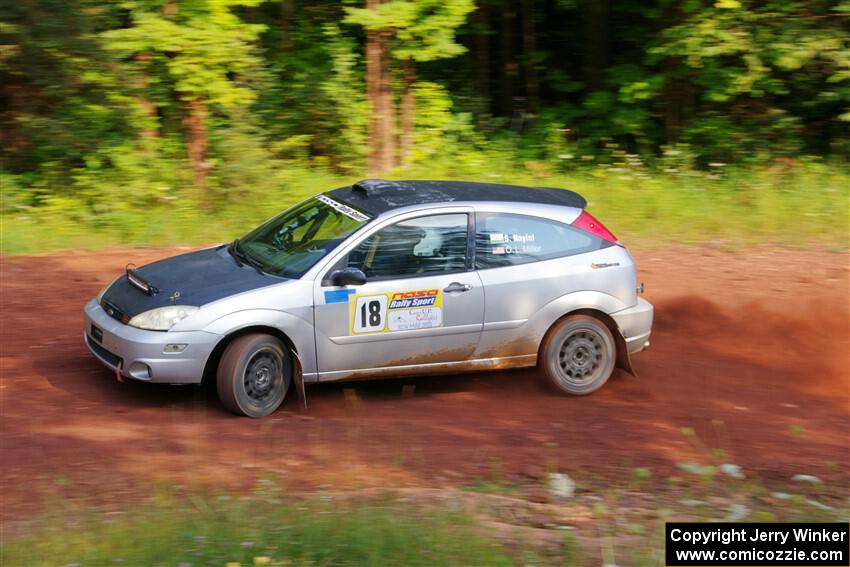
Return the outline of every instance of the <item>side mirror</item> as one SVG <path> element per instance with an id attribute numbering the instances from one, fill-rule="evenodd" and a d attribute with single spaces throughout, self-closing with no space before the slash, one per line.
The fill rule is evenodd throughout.
<path id="1" fill-rule="evenodd" d="M 366 276 L 360 269 L 348 267 L 334 272 L 330 275 L 330 280 L 333 286 L 362 285 L 368 281 Z"/>

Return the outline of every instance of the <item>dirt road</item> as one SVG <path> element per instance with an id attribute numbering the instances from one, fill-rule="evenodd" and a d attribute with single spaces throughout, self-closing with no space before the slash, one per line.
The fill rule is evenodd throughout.
<path id="1" fill-rule="evenodd" d="M 571 473 L 583 484 L 628 477 L 634 467 L 651 467 L 658 477 L 676 473 L 677 462 L 738 463 L 748 475 L 771 482 L 802 472 L 846 485 L 850 460 L 850 418 L 848 265 L 846 253 L 753 249 L 734 253 L 706 247 L 635 251 L 641 277 L 658 315 L 650 350 L 635 357 L 639 379 L 617 373 L 603 390 L 585 398 L 558 397 L 539 391 L 531 371 L 317 386 L 308 388 L 309 410 L 299 410 L 292 395 L 277 414 L 262 420 L 239 419 L 225 412 L 211 393 L 194 388 L 119 382 L 86 351 L 81 338 L 81 306 L 130 261 L 139 265 L 177 250 L 123 250 L 3 259 L 0 287 L 2 358 L 1 359 L 3 518 L 21 518 L 40 507 L 46 497 L 79 494 L 106 501 L 149 492 L 151 481 L 162 480 L 186 486 L 239 487 L 267 475 L 297 487 L 434 486 L 493 480 L 524 483 L 556 469 Z"/>

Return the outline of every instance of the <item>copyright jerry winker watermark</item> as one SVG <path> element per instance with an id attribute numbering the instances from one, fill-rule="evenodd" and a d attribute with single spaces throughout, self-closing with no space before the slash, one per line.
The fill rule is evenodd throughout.
<path id="1" fill-rule="evenodd" d="M 850 566 L 850 524 L 836 523 L 667 523 L 665 537 L 666 566 L 756 566 L 767 567 L 775 565 L 810 567 L 829 567 Z"/>

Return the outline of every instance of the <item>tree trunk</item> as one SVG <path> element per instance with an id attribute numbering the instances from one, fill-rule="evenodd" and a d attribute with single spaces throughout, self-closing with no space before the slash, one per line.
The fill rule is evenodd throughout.
<path id="1" fill-rule="evenodd" d="M 194 98 L 185 103 L 185 115 L 183 121 L 187 136 L 187 145 L 188 155 L 192 169 L 194 185 L 199 190 L 199 200 L 202 208 L 207 209 L 210 204 L 206 180 L 208 169 L 207 159 L 208 144 L 207 121 L 207 110 L 205 101 Z"/>
<path id="2" fill-rule="evenodd" d="M 501 113 L 505 116 L 512 116 L 514 108 L 514 86 L 519 68 L 515 59 L 514 46 L 516 19 L 515 9 L 512 1 L 508 1 L 502 16 L 501 53 L 503 67 L 500 98 Z"/>
<path id="3" fill-rule="evenodd" d="M 137 100 L 147 118 L 153 121 L 157 119 L 157 107 L 155 103 L 143 96 L 140 96 Z M 159 137 L 159 133 L 157 128 L 151 127 L 147 126 L 142 128 L 141 133 L 142 138 L 147 139 L 154 139 Z"/>
<path id="4" fill-rule="evenodd" d="M 410 157 L 410 152 L 412 148 L 415 113 L 415 97 L 413 89 L 416 79 L 416 72 L 415 61 L 409 58 L 404 61 L 404 88 L 401 100 L 401 130 L 399 154 L 400 165 L 405 166 L 409 165 Z"/>
<path id="5" fill-rule="evenodd" d="M 178 13 L 178 7 L 177 0 L 165 0 L 163 7 L 163 14 L 167 17 L 175 17 Z"/>
<path id="6" fill-rule="evenodd" d="M 390 171 L 394 165 L 395 135 L 395 113 L 391 79 L 390 61 L 388 45 L 391 32 L 382 30 L 379 46 L 380 58 L 380 90 L 381 96 L 380 133 L 382 152 L 380 163 L 380 172 L 384 173 Z"/>
<path id="7" fill-rule="evenodd" d="M 290 53 L 293 49 L 294 9 L 294 0 L 281 0 L 280 13 L 281 50 L 284 53 Z"/>
<path id="8" fill-rule="evenodd" d="M 379 79 L 381 62 L 380 58 L 379 37 L 379 31 L 366 29 L 366 65 L 367 69 L 366 76 L 367 97 L 370 107 L 370 111 L 368 127 L 368 139 L 367 174 L 371 177 L 376 175 L 379 168 L 380 156 L 381 156 L 380 139 L 378 135 L 379 127 L 378 115 L 380 108 Z M 367 0 L 367 8 L 373 9 L 379 4 L 379 0 Z"/>
<path id="9" fill-rule="evenodd" d="M 138 94 L 137 101 L 149 123 L 146 123 L 141 129 L 141 137 L 143 141 L 148 141 L 159 137 L 158 127 L 152 126 L 158 122 L 158 109 L 156 103 L 147 98 L 144 94 L 149 86 L 149 82 L 144 71 L 138 76 L 134 86 L 142 94 Z M 134 59 L 138 62 L 147 62 L 150 58 L 150 54 L 146 52 L 139 52 L 134 55 Z M 150 144 L 144 144 L 144 151 L 149 154 L 152 148 Z"/>
<path id="10" fill-rule="evenodd" d="M 671 145 L 678 143 L 682 131 L 693 112 L 693 108 L 695 103 L 696 87 L 689 79 L 682 58 L 678 57 L 668 56 L 661 62 L 661 71 L 665 79 L 662 92 L 665 139 L 666 144 Z M 683 17 L 681 6 L 672 2 L 662 13 L 656 22 L 657 28 L 656 33 L 660 34 L 664 30 L 681 22 Z"/>
<path id="11" fill-rule="evenodd" d="M 370 102 L 369 139 L 369 149 L 367 167 L 369 176 L 377 176 L 390 170 L 393 166 L 394 128 L 393 129 L 394 117 L 387 44 L 389 35 L 388 30 L 366 30 L 367 96 Z M 367 9 L 375 9 L 384 0 L 367 0 L 366 5 Z"/>
<path id="12" fill-rule="evenodd" d="M 474 39 L 472 43 L 473 55 L 472 59 L 474 67 L 472 75 L 474 77 L 476 94 L 489 104 L 490 90 L 490 27 L 488 6 L 486 0 L 479 0 L 477 10 L 473 13 Z"/>
<path id="13" fill-rule="evenodd" d="M 528 108 L 532 114 L 536 114 L 539 106 L 539 82 L 535 60 L 536 40 L 535 11 L 535 4 L 534 0 L 523 0 L 522 7 L 523 45 L 523 57 L 525 68 L 525 73 L 526 93 L 528 100 Z"/>
<path id="14" fill-rule="evenodd" d="M 662 98 L 664 106 L 664 114 L 665 140 L 667 144 L 675 144 L 678 140 L 681 129 L 682 109 L 682 84 L 681 80 L 674 76 L 675 71 L 681 62 L 676 58 L 667 57 L 663 62 L 662 67 L 667 76 L 662 91 Z"/>
<path id="15" fill-rule="evenodd" d="M 380 114 L 382 109 L 381 86 L 381 35 L 379 30 L 372 30 L 366 29 L 367 96 L 370 106 L 370 114 L 368 128 L 368 143 L 367 172 L 370 177 L 379 175 L 382 153 L 380 130 Z M 367 0 L 366 5 L 367 9 L 374 9 L 380 4 L 381 0 Z"/>
<path id="16" fill-rule="evenodd" d="M 608 17 L 608 0 L 584 0 L 580 3 L 583 22 L 585 54 L 583 67 L 586 93 L 593 92 L 602 89 L 604 85 L 605 72 L 607 59 L 608 35 L 607 31 Z"/>

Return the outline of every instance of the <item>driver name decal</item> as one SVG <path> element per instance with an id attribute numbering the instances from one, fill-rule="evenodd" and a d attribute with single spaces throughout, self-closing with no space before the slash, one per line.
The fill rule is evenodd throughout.
<path id="1" fill-rule="evenodd" d="M 424 329 L 442 326 L 443 322 L 442 295 L 439 289 L 435 288 L 353 296 L 349 302 L 350 334 L 360 334 Z"/>
<path id="2" fill-rule="evenodd" d="M 358 211 L 323 194 L 315 196 L 317 200 L 330 206 L 336 210 L 344 214 L 357 221 L 364 222 L 370 219 L 368 216 Z"/>

